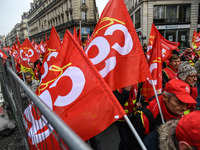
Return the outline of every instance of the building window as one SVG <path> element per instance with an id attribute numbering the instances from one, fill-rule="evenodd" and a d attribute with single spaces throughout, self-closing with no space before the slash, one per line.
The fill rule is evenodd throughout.
<path id="1" fill-rule="evenodd" d="M 69 0 L 70 4 L 71 9 L 72 7 L 72 2 L 73 1 Z"/>
<path id="2" fill-rule="evenodd" d="M 133 23 L 133 18 L 134 20 L 133 15 L 133 14 L 130 16 Z"/>
<path id="3" fill-rule="evenodd" d="M 73 16 L 72 12 L 70 12 L 71 20 L 73 20 Z"/>
<path id="4" fill-rule="evenodd" d="M 86 11 L 82 11 L 82 21 L 85 22 L 87 21 L 87 12 Z"/>
<path id="5" fill-rule="evenodd" d="M 200 5 L 199 3 L 199 7 L 198 18 L 198 22 L 200 25 Z"/>
<path id="6" fill-rule="evenodd" d="M 69 21 L 69 15 L 67 13 L 67 21 Z"/>
<path id="7" fill-rule="evenodd" d="M 172 19 L 177 17 L 177 6 L 172 6 L 170 5 L 166 7 L 166 18 L 168 19 Z"/>
<path id="8" fill-rule="evenodd" d="M 153 10 L 154 12 L 154 19 L 153 17 L 154 21 L 152 21 L 156 24 L 164 24 L 169 23 L 167 24 L 176 23 L 189 23 L 190 21 L 190 10 L 191 6 L 189 5 L 168 5 L 164 6 L 154 6 Z"/>
<path id="9" fill-rule="evenodd" d="M 85 0 L 81 0 L 82 5 L 86 5 L 86 1 Z"/>
<path id="10" fill-rule="evenodd" d="M 61 24 L 61 21 L 60 16 L 58 16 L 59 24 Z"/>
<path id="11" fill-rule="evenodd" d="M 66 0 L 66 9 L 68 9 L 68 0 Z"/>
<path id="12" fill-rule="evenodd" d="M 153 14 L 154 16 L 153 15 L 154 19 L 164 19 L 164 13 L 165 15 L 164 10 L 165 10 L 164 6 L 154 6 L 153 10 Z"/>
<path id="13" fill-rule="evenodd" d="M 140 18 L 141 12 L 140 14 L 140 9 L 136 11 L 135 16 L 135 28 L 139 28 L 141 26 L 140 23 L 141 21 L 140 20 L 141 16 Z"/>

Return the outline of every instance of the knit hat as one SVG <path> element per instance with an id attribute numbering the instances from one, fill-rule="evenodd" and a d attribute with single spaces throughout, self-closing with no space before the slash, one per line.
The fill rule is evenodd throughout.
<path id="1" fill-rule="evenodd" d="M 184 141 L 188 143 L 189 145 L 194 146 L 199 150 L 200 150 L 200 134 L 199 136 L 200 130 L 200 111 L 194 111 L 181 118 L 176 128 L 176 139 L 179 141 Z"/>
<path id="2" fill-rule="evenodd" d="M 185 81 L 187 76 L 193 73 L 197 73 L 197 72 L 193 66 L 192 67 L 188 61 L 185 62 L 181 64 L 180 65 L 178 71 L 178 77 L 183 81 Z"/>

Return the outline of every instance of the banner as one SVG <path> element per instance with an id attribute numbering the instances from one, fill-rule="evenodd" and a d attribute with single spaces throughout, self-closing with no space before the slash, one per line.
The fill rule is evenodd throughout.
<path id="1" fill-rule="evenodd" d="M 124 0 L 110 0 L 105 7 L 99 20 L 91 37 L 90 43 L 85 52 L 95 66 L 99 72 L 111 89 L 113 91 L 117 89 L 145 81 L 148 79 L 151 79 L 151 77 L 149 69 L 143 50 L 132 22 L 126 7 Z"/>
<path id="2" fill-rule="evenodd" d="M 157 94 L 161 94 L 162 90 L 162 63 L 168 59 L 169 59 L 172 54 L 172 51 L 178 47 L 180 43 L 178 42 L 172 42 L 165 39 L 159 32 L 153 23 L 152 22 L 152 26 L 149 41 L 147 53 L 148 62 L 153 80 L 157 93 Z M 142 89 L 142 93 L 145 97 L 145 100 L 148 101 L 149 99 L 150 98 L 155 95 L 152 85 L 150 81 L 146 81 L 143 85 Z"/>
<path id="3" fill-rule="evenodd" d="M 39 96 L 48 107 L 52 110 L 73 130 L 84 140 L 87 140 L 98 134 L 104 130 L 110 125 L 118 119 L 125 115 L 125 112 L 112 92 L 101 76 L 81 48 L 79 44 L 70 33 L 69 31 L 66 31 L 60 53 L 58 55 L 52 65 L 45 69 L 45 71 L 55 73 L 55 78 L 48 77 L 48 72 L 46 78 L 49 78 L 49 81 L 45 83 L 47 85 L 45 89 L 40 88 L 35 92 L 40 94 Z M 36 144 L 39 146 L 43 142 L 47 142 L 48 149 L 53 149 L 51 144 L 58 143 L 55 139 L 51 140 L 50 135 L 52 134 L 47 128 L 45 123 L 39 118 L 36 119 L 34 116 L 37 116 L 33 110 L 34 108 L 30 105 L 26 109 L 24 113 L 27 123 L 26 125 L 27 129 L 29 142 L 33 142 L 31 144 Z M 42 127 L 38 125 L 35 122 L 41 123 Z M 32 145 L 31 149 L 35 147 Z"/>

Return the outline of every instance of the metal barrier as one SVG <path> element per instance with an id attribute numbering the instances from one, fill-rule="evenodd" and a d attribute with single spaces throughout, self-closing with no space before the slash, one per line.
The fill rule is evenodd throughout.
<path id="1" fill-rule="evenodd" d="M 70 149 L 79 150 L 91 150 L 91 148 L 77 135 L 48 107 L 47 106 L 35 93 L 31 91 L 23 81 L 24 80 L 20 79 L 16 73 L 16 70 L 14 60 L 11 56 L 11 60 L 5 60 L 5 63 L 0 56 L 0 80 L 3 86 L 4 91 L 3 92 L 11 107 L 18 127 L 22 136 L 26 149 L 29 149 L 28 139 L 28 135 L 25 128 L 24 123 L 22 123 L 26 120 L 23 118 L 23 105 L 20 92 L 20 88 L 22 88 L 31 100 L 30 102 L 29 100 L 29 105 L 33 105 L 36 109 L 35 109 L 39 115 L 40 113 L 40 118 L 47 124 L 48 128 L 53 134 L 49 135 L 54 137 L 59 142 L 59 149 L 67 149 L 66 146 Z M 44 141 L 42 145 L 36 146 L 37 149 L 47 149 L 47 143 Z M 52 145 L 51 149 L 55 149 L 57 150 L 58 148 L 55 148 L 53 143 L 51 143 Z"/>

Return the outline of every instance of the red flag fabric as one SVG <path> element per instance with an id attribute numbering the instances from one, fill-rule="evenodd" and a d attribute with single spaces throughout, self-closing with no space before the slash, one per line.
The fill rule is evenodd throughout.
<path id="1" fill-rule="evenodd" d="M 90 41 L 90 37 L 88 33 L 87 38 L 87 39 L 85 43 L 84 50 L 86 50 L 88 46 Z"/>
<path id="2" fill-rule="evenodd" d="M 55 60 L 51 67 L 48 71 L 49 71 L 55 74 L 54 78 L 49 77 L 49 81 L 46 89 L 44 90 L 39 88 L 38 91 L 40 90 L 40 97 L 62 120 L 84 140 L 87 140 L 101 132 L 114 122 L 119 118 L 125 115 L 125 113 L 123 109 L 114 95 L 99 73 L 88 58 L 77 42 L 74 38 L 69 31 L 66 31 L 60 53 Z M 24 115 L 26 119 L 29 124 L 27 127 L 29 141 L 32 141 L 36 144 L 40 144 L 43 142 L 47 142 L 48 149 L 52 149 L 52 140 L 49 138 L 51 133 L 45 129 L 45 124 L 40 128 L 37 123 L 33 123 L 33 120 L 38 122 L 42 119 L 36 119 L 32 116 L 35 116 L 31 110 L 32 106 L 30 105 L 25 111 Z M 46 136 L 42 136 L 43 133 Z M 37 136 L 39 138 L 34 138 Z M 36 140 L 40 139 L 40 141 Z"/>
<path id="3" fill-rule="evenodd" d="M 12 47 L 12 55 L 19 64 L 20 64 L 20 58 L 19 51 L 16 44 L 15 45 L 15 41 Z"/>
<path id="4" fill-rule="evenodd" d="M 162 53 L 162 58 L 161 56 L 162 62 L 163 62 L 167 60 L 171 57 L 172 53 L 172 52 L 174 49 L 178 49 L 177 48 L 180 44 L 179 42 L 175 42 L 169 41 L 162 36 L 157 29 L 153 23 L 152 22 L 152 27 L 153 29 L 151 30 L 149 42 L 147 53 L 147 57 L 149 60 L 152 53 L 153 53 L 152 50 L 152 46 L 154 42 L 154 38 L 156 34 L 159 34 L 159 37 L 157 38 L 160 38 L 161 45 L 161 49 L 160 49 Z"/>
<path id="5" fill-rule="evenodd" d="M 154 84 L 158 94 L 161 94 L 162 90 L 162 63 L 168 59 L 171 55 L 173 50 L 177 48 L 178 47 L 180 43 L 178 42 L 172 42 L 167 40 L 161 35 L 153 23 L 152 25 L 149 42 L 147 53 L 147 57 L 149 58 L 148 62 L 153 80 Z M 153 90 L 153 88 L 150 82 L 151 81 L 146 81 L 143 85 L 142 90 L 142 94 L 146 97 L 144 98 L 148 101 L 150 97 L 154 96 L 155 94 Z"/>
<path id="6" fill-rule="evenodd" d="M 75 27 L 74 25 L 74 30 L 73 34 L 74 38 L 78 41 L 77 32 Z"/>
<path id="7" fill-rule="evenodd" d="M 32 45 L 36 44 L 35 43 L 33 38 L 32 41 Z"/>
<path id="8" fill-rule="evenodd" d="M 47 51 L 46 49 L 43 60 L 43 64 L 41 70 L 42 75 L 41 76 L 41 82 L 48 82 L 49 79 L 47 78 L 46 80 L 45 78 L 47 75 L 48 69 L 54 62 L 54 61 L 57 57 L 60 51 L 61 47 L 61 42 L 56 30 L 54 26 L 53 26 L 51 30 L 51 31 L 47 47 Z M 53 72 L 48 72 L 51 74 L 47 76 L 50 76 L 52 75 L 51 79 L 52 78 L 54 77 L 54 74 L 51 73 Z M 46 88 L 45 84 L 43 88 Z M 43 86 L 42 84 L 41 86 Z"/>
<path id="9" fill-rule="evenodd" d="M 21 47 L 21 45 L 19 41 L 17 35 L 16 38 L 18 46 L 18 49 L 22 48 Z"/>
<path id="10" fill-rule="evenodd" d="M 0 56 L 3 58 L 7 59 L 7 55 L 0 49 Z"/>
<path id="11" fill-rule="evenodd" d="M 195 30 L 193 33 L 193 36 L 191 48 L 192 50 L 195 49 L 199 51 L 200 49 L 200 31 L 198 34 Z M 199 53 L 199 52 L 198 51 L 198 53 Z"/>
<path id="12" fill-rule="evenodd" d="M 92 35 L 90 43 L 86 51 L 85 51 L 88 56 L 102 76 L 106 82 L 113 91 L 117 89 L 145 81 L 149 78 L 150 79 L 151 77 L 149 69 L 143 50 L 132 22 L 128 12 L 125 4 L 123 0 L 110 0 L 105 7 Z"/>
<path id="13" fill-rule="evenodd" d="M 38 58 L 39 60 L 39 57 L 36 51 L 31 43 L 28 39 L 27 37 L 21 46 L 20 52 L 21 66 L 22 71 L 27 72 L 27 71 L 31 71 L 30 69 L 32 68 L 29 66 L 29 62 L 33 62 L 34 63 Z M 33 75 L 35 74 L 33 73 L 32 73 Z"/>

